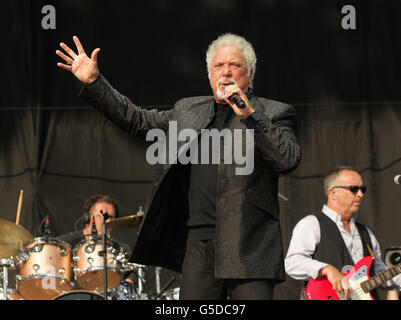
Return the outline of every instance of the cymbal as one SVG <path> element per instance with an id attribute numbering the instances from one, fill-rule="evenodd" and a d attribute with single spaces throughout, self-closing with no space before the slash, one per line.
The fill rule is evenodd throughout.
<path id="1" fill-rule="evenodd" d="M 21 244 L 31 240 L 34 238 L 31 233 L 21 226 L 11 222 L 4 220 L 0 219 L 0 259 L 6 259 L 16 255 Z"/>
<path id="2" fill-rule="evenodd" d="M 135 215 L 132 215 L 115 219 L 107 223 L 106 226 L 108 228 L 117 229 L 121 229 L 136 228 L 140 226 L 144 215 L 138 214 Z"/>

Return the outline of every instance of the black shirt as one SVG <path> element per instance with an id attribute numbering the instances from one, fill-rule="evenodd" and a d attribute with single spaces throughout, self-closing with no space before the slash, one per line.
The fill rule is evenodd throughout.
<path id="1" fill-rule="evenodd" d="M 218 164 L 212 164 L 212 147 L 211 138 L 209 141 L 209 159 L 208 164 L 201 164 L 201 140 L 199 135 L 197 140 L 198 146 L 198 164 L 191 164 L 190 184 L 188 197 L 189 199 L 189 216 L 188 225 L 189 229 L 188 240 L 203 240 L 214 239 L 215 222 L 217 189 L 218 173 Z M 214 108 L 215 112 L 214 118 L 206 128 L 207 130 L 216 129 L 220 131 L 226 127 L 229 119 L 234 113 L 231 107 L 227 104 L 215 104 Z M 220 154 L 218 158 L 220 162 Z"/>

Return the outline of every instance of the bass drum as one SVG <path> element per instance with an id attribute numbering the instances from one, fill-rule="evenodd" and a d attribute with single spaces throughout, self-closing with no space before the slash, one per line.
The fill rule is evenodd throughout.
<path id="1" fill-rule="evenodd" d="M 65 292 L 62 294 L 51 300 L 104 300 L 104 296 L 92 291 L 82 290 L 72 290 L 74 291 Z"/>

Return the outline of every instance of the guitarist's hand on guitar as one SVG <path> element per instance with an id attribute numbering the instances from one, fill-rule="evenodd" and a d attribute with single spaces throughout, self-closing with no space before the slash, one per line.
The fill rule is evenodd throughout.
<path id="1" fill-rule="evenodd" d="M 319 276 L 326 276 L 328 281 L 332 284 L 334 290 L 338 292 L 339 293 L 343 291 L 346 299 L 353 294 L 350 285 L 349 287 L 347 279 L 344 276 L 338 269 L 331 265 L 328 265 L 320 270 L 319 272 Z"/>

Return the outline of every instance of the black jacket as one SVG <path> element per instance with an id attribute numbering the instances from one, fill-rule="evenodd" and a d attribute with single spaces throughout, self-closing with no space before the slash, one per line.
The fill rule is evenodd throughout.
<path id="1" fill-rule="evenodd" d="M 236 164 L 225 164 L 221 162 L 218 166 L 218 193 L 216 203 L 216 250 L 215 275 L 219 278 L 267 278 L 281 280 L 285 280 L 282 241 L 279 219 L 278 190 L 278 174 L 288 172 L 297 166 L 301 158 L 301 150 L 295 137 L 296 113 L 293 107 L 276 101 L 250 96 L 255 112 L 245 120 L 235 116 L 229 124 L 229 129 L 254 129 L 254 171 L 249 175 L 235 175 Z M 161 266 L 177 272 L 181 271 L 187 237 L 189 166 L 178 164 L 159 165 L 143 222 L 130 260 L 140 264 Z M 80 95 L 128 134 L 145 138 L 150 129 L 159 128 L 166 132 L 169 128 L 169 121 L 177 121 L 177 131 L 188 128 L 198 132 L 208 126 L 214 115 L 214 96 L 208 96 L 185 98 L 176 103 L 174 109 L 166 111 L 147 110 L 137 107 L 127 98 L 118 93 L 101 75 L 96 81 L 82 90 Z M 179 142 L 177 150 L 185 142 Z"/>

